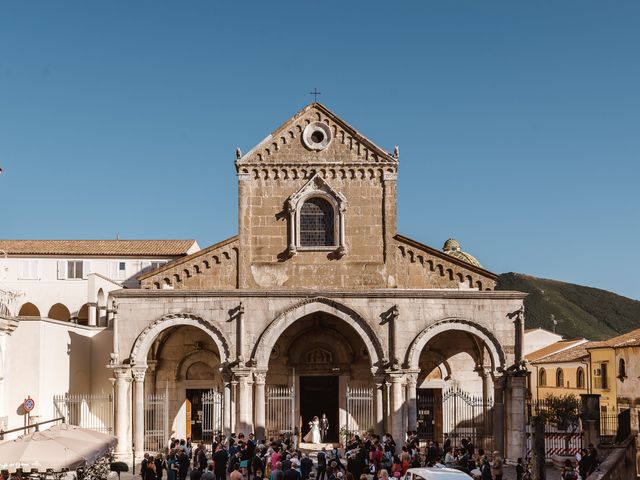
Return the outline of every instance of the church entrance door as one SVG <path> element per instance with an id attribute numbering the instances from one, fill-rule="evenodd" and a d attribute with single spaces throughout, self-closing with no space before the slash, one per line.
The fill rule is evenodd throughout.
<path id="1" fill-rule="evenodd" d="M 205 389 L 187 389 L 186 392 L 186 409 L 187 419 L 186 417 L 187 426 L 186 430 L 187 436 L 191 436 L 193 443 L 203 440 L 203 410 L 202 397 L 204 392 L 209 391 Z"/>
<path id="2" fill-rule="evenodd" d="M 315 415 L 319 418 L 325 413 L 329 422 L 329 428 L 327 436 L 324 440 L 326 443 L 337 442 L 339 427 L 338 423 L 339 403 L 339 376 L 300 376 L 300 417 L 302 438 L 309 432 L 309 424 Z"/>

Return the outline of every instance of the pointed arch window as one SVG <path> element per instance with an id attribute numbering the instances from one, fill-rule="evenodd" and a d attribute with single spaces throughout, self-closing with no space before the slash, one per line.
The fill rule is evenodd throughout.
<path id="1" fill-rule="evenodd" d="M 539 372 L 539 377 L 538 386 L 545 387 L 546 385 L 546 372 L 544 368 L 541 368 Z"/>
<path id="2" fill-rule="evenodd" d="M 560 368 L 559 367 L 556 371 L 556 387 L 563 387 L 564 383 L 564 377 L 563 370 Z"/>

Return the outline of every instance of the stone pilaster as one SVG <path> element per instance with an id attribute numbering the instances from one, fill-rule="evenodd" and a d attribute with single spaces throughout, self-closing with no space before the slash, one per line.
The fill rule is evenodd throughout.
<path id="1" fill-rule="evenodd" d="M 526 388 L 526 376 L 525 372 L 519 372 L 507 377 L 507 387 L 509 392 L 506 416 L 507 423 L 506 427 L 508 432 L 507 445 L 505 456 L 510 462 L 516 462 L 519 457 L 525 458 L 526 446 L 525 416 Z"/>

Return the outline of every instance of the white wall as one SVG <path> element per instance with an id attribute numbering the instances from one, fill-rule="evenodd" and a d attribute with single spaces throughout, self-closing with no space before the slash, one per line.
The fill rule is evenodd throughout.
<path id="1" fill-rule="evenodd" d="M 109 292 L 126 286 L 138 288 L 139 282 L 134 278 L 153 262 L 167 262 L 173 258 L 153 259 L 143 258 L 87 257 L 13 256 L 6 258 L 0 258 L 0 284 L 5 288 L 21 295 L 13 302 L 13 314 L 18 315 L 21 306 L 28 302 L 33 304 L 39 309 L 41 317 L 47 317 L 50 309 L 56 302 L 67 306 L 73 318 L 86 302 L 96 302 L 98 290 L 102 288 L 106 297 Z M 67 269 L 60 262 L 71 261 L 83 261 L 84 278 L 78 279 L 65 278 Z M 120 263 L 124 263 L 124 270 L 120 270 Z"/>
<path id="2" fill-rule="evenodd" d="M 526 331 L 524 337 L 524 356 L 530 353 L 562 340 L 563 336 L 540 328 Z"/>
<path id="3" fill-rule="evenodd" d="M 109 361 L 109 353 L 112 349 L 112 330 L 81 326 L 70 323 L 44 319 L 46 320 L 21 320 L 18 326 L 8 339 L 7 344 L 5 390 L 6 405 L 1 406 L 0 416 L 8 416 L 8 429 L 24 426 L 25 418 L 20 408 L 25 398 L 30 395 L 37 403 L 32 415 L 39 416 L 40 421 L 51 419 L 57 416 L 54 411 L 53 396 L 57 394 L 74 393 L 111 393 L 111 384 L 106 366 Z"/>

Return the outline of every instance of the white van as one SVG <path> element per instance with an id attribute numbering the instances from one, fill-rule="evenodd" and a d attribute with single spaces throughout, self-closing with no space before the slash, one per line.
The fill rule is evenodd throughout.
<path id="1" fill-rule="evenodd" d="M 430 467 L 426 468 L 409 468 L 403 479 L 404 480 L 468 480 L 472 478 L 471 476 L 462 471 L 456 469 L 443 467 L 442 468 L 436 467 Z"/>

